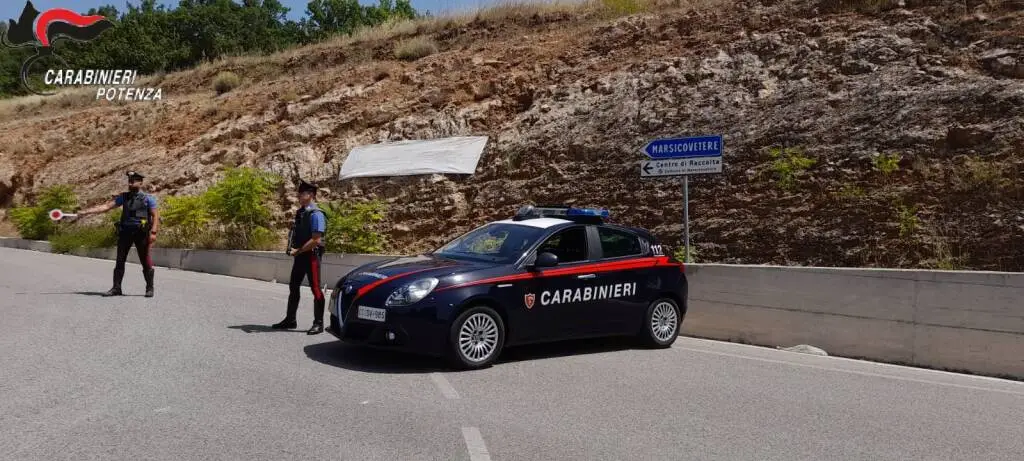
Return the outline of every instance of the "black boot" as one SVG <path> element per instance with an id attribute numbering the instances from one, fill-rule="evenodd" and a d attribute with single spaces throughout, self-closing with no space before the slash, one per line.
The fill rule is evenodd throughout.
<path id="1" fill-rule="evenodd" d="M 314 323 L 310 329 L 307 332 L 308 335 L 314 335 L 322 333 L 324 329 L 322 322 L 320 323 Z"/>
<path id="2" fill-rule="evenodd" d="M 297 322 L 292 318 L 286 318 L 278 323 L 271 326 L 271 328 L 276 329 L 293 329 L 297 327 Z"/>
<path id="3" fill-rule="evenodd" d="M 115 296 L 119 296 L 123 295 L 123 294 L 120 287 L 116 285 L 102 295 L 106 297 Z"/>
<path id="4" fill-rule="evenodd" d="M 148 271 L 144 271 L 144 275 L 146 283 L 146 292 L 145 297 L 150 298 L 154 297 L 154 276 L 155 270 L 151 268 Z"/>

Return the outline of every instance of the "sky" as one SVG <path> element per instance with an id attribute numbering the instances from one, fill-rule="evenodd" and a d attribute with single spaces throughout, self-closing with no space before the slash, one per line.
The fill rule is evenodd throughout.
<path id="1" fill-rule="evenodd" d="M 117 7 L 119 11 L 126 10 L 125 5 L 129 3 L 137 5 L 141 2 L 137 0 L 32 0 L 34 7 L 41 12 L 50 8 L 66 8 L 82 13 L 87 12 L 89 8 L 110 4 Z M 440 15 L 447 11 L 473 9 L 495 3 L 501 0 L 411 0 L 412 5 L 417 11 L 422 12 L 430 11 L 433 15 Z M 17 19 L 25 5 L 25 0 L 0 0 L 0 18 L 4 23 L 8 19 Z M 285 7 L 290 8 L 288 15 L 290 19 L 299 19 L 305 15 L 305 10 L 309 0 L 280 0 Z M 178 4 L 178 0 L 167 0 L 160 2 L 173 7 Z M 377 4 L 377 0 L 359 0 L 364 4 Z"/>

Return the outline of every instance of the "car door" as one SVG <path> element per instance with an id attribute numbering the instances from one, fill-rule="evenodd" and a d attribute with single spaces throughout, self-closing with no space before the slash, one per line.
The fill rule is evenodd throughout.
<path id="1" fill-rule="evenodd" d="M 596 227 L 595 233 L 600 249 L 600 264 L 613 264 L 618 268 L 605 273 L 604 281 L 612 286 L 607 290 L 612 295 L 599 300 L 596 311 L 599 315 L 595 320 L 595 330 L 603 334 L 622 334 L 635 332 L 646 310 L 652 283 L 657 283 L 653 267 L 648 262 L 639 236 L 627 230 L 603 225 Z"/>
<path id="2" fill-rule="evenodd" d="M 586 270 L 596 256 L 592 252 L 586 225 L 576 225 L 556 232 L 539 245 L 534 254 L 546 252 L 554 253 L 560 261 L 556 267 L 542 269 L 537 277 L 531 279 L 527 296 L 533 296 L 532 325 L 539 339 L 554 340 L 585 336 L 593 331 L 592 310 L 594 303 L 582 300 L 585 289 L 598 283 L 603 275 Z"/>

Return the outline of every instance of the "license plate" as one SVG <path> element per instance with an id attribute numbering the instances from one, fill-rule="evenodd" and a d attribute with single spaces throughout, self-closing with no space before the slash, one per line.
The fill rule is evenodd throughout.
<path id="1" fill-rule="evenodd" d="M 358 318 L 368 320 L 383 322 L 385 321 L 386 313 L 385 309 L 376 308 L 365 306 L 358 306 Z"/>

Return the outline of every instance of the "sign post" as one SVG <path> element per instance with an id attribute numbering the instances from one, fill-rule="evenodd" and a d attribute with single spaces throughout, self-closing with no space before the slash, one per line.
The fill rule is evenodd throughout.
<path id="1" fill-rule="evenodd" d="M 656 139 L 647 143 L 642 152 L 649 158 L 640 162 L 641 178 L 683 176 L 683 209 L 685 257 L 686 262 L 690 262 L 688 176 L 692 174 L 717 174 L 722 172 L 722 135 L 693 137 Z"/>
<path id="2" fill-rule="evenodd" d="M 690 262 L 690 249 L 689 228 L 688 205 L 688 175 L 683 175 L 684 201 L 684 225 L 685 247 L 685 258 L 686 262 Z"/>

